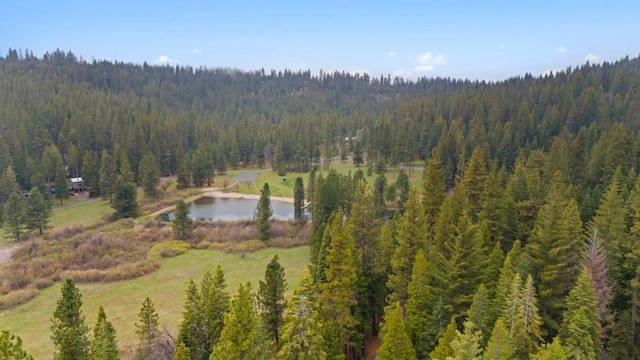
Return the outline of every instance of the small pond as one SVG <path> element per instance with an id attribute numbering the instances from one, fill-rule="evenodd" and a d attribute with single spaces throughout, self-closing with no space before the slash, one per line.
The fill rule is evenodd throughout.
<path id="1" fill-rule="evenodd" d="M 252 220 L 254 211 L 258 203 L 258 199 L 201 197 L 190 204 L 190 216 L 194 219 L 214 221 L 229 221 Z M 271 201 L 271 205 L 273 210 L 273 219 L 280 220 L 290 220 L 294 218 L 294 211 L 293 204 L 279 201 Z M 169 215 L 169 219 L 173 219 L 173 211 Z"/>

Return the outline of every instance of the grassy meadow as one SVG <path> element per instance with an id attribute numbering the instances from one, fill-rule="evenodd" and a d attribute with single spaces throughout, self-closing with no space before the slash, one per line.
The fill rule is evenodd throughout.
<path id="1" fill-rule="evenodd" d="M 211 250 L 191 250 L 182 255 L 172 258 L 163 259 L 160 269 L 150 274 L 130 280 L 108 283 L 78 284 L 83 296 L 83 313 L 86 318 L 86 323 L 91 329 L 95 323 L 98 306 L 104 306 L 108 318 L 113 324 L 117 332 L 118 342 L 122 355 L 130 355 L 136 340 L 134 324 L 140 307 L 145 297 L 150 297 L 154 302 L 162 326 L 173 335 L 177 334 L 178 325 L 181 320 L 185 289 L 189 279 L 199 280 L 205 271 L 214 271 L 218 264 L 224 269 L 229 292 L 233 294 L 241 282 L 251 281 L 254 291 L 258 285 L 258 280 L 263 279 L 267 263 L 277 254 L 286 274 L 289 292 L 295 287 L 302 272 L 308 261 L 308 246 L 288 249 L 269 248 L 250 253 L 243 257 Z M 11 309 L 0 312 L 0 329 L 6 329 L 21 337 L 25 348 L 37 359 L 52 359 L 53 346 L 50 340 L 51 319 L 60 291 L 60 283 L 43 290 L 36 298 L 27 303 Z"/>

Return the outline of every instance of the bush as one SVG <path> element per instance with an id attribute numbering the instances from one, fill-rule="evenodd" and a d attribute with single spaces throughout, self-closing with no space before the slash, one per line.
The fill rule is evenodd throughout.
<path id="1" fill-rule="evenodd" d="M 65 271 L 60 274 L 60 278 L 70 278 L 78 283 L 101 282 L 110 282 L 130 279 L 145 275 L 157 270 L 160 266 L 160 262 L 157 260 L 147 260 L 131 263 L 127 263 L 117 267 L 104 270 L 93 269 L 85 270 L 71 270 Z"/>
<path id="2" fill-rule="evenodd" d="M 24 289 L 17 290 L 9 293 L 0 297 L 0 310 L 8 309 L 9 308 L 23 304 L 27 302 L 35 297 L 39 294 L 39 290 L 32 288 L 26 288 Z"/>
<path id="3" fill-rule="evenodd" d="M 174 257 L 182 254 L 188 251 L 192 247 L 187 243 L 182 241 L 174 240 L 170 240 L 154 244 L 148 252 L 146 257 L 149 259 L 154 259 Z"/>

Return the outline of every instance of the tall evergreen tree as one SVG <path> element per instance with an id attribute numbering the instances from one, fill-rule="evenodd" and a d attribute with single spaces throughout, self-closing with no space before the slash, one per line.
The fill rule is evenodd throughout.
<path id="1" fill-rule="evenodd" d="M 326 230 L 331 233 L 331 243 L 328 247 L 326 259 L 326 282 L 319 284 L 320 290 L 319 300 L 323 322 L 329 332 L 335 335 L 340 347 L 344 348 L 344 355 L 351 352 L 355 343 L 355 331 L 358 324 L 357 319 L 354 315 L 354 310 L 357 304 L 357 284 L 359 263 L 354 240 L 352 233 L 343 223 L 343 214 L 341 210 L 333 214 Z"/>
<path id="2" fill-rule="evenodd" d="M 269 358 L 269 347 L 257 313 L 253 294 L 251 292 L 251 285 L 248 283 L 245 285 L 240 284 L 237 293 L 232 300 L 229 311 L 225 315 L 224 326 L 218 342 L 214 347 L 210 359 L 221 360 L 241 360 L 248 359 L 265 360 Z"/>
<path id="3" fill-rule="evenodd" d="M 193 229 L 193 221 L 190 216 L 190 209 L 189 205 L 182 200 L 178 200 L 175 206 L 174 217 L 171 225 L 172 225 L 174 237 L 177 239 L 183 240 L 189 238 L 190 235 Z"/>
<path id="4" fill-rule="evenodd" d="M 280 338 L 280 332 L 283 322 L 283 314 L 286 307 L 286 301 L 284 296 L 287 286 L 285 277 L 284 268 L 280 265 L 279 260 L 276 254 L 267 266 L 264 281 L 259 281 L 259 287 L 257 296 L 258 306 L 261 310 L 261 314 L 267 331 L 269 332 L 271 339 L 277 348 Z"/>
<path id="5" fill-rule="evenodd" d="M 455 318 L 452 318 L 447 326 L 445 331 L 440 335 L 437 341 L 437 345 L 431 353 L 430 352 L 429 358 L 433 360 L 446 360 L 450 359 L 453 355 L 453 350 L 451 346 L 451 342 L 455 339 L 456 335 L 458 332 L 457 326 Z"/>
<path id="6" fill-rule="evenodd" d="M 16 239 L 16 241 L 20 241 L 24 230 L 25 222 L 25 206 L 23 198 L 17 192 L 11 192 L 7 202 L 4 206 L 3 216 L 4 220 L 5 230 L 8 237 Z"/>
<path id="7" fill-rule="evenodd" d="M 384 360 L 418 360 L 417 356 L 406 330 L 405 324 L 403 320 L 402 309 L 398 301 L 393 304 L 388 306 L 385 310 L 385 320 L 381 327 L 381 345 L 377 352 L 377 359 Z"/>
<path id="8" fill-rule="evenodd" d="M 113 187 L 113 199 L 110 206 L 115 209 L 114 218 L 126 218 L 135 217 L 137 214 L 137 192 L 135 183 L 126 180 L 125 176 L 119 175 Z"/>
<path id="9" fill-rule="evenodd" d="M 140 360 L 152 359 L 157 358 L 159 349 L 158 350 L 160 336 L 159 317 L 155 309 L 155 305 L 148 296 L 143 302 L 138 315 L 138 320 L 135 324 L 135 332 L 138 338 L 135 359 Z"/>
<path id="10" fill-rule="evenodd" d="M 178 165 L 177 178 L 177 189 L 185 189 L 191 187 L 191 175 L 192 171 L 191 166 L 191 159 L 190 154 L 186 153 Z"/>
<path id="11" fill-rule="evenodd" d="M 256 208 L 254 212 L 254 221 L 258 229 L 258 233 L 259 239 L 265 241 L 269 239 L 270 234 L 271 222 L 271 218 L 273 214 L 273 210 L 271 206 L 270 195 L 270 191 L 268 183 L 265 183 L 261 191 L 261 195 L 257 204 Z"/>
<path id="12" fill-rule="evenodd" d="M 157 196 L 157 187 L 160 183 L 160 168 L 153 154 L 149 152 L 150 153 L 145 154 L 140 162 L 138 170 L 139 177 L 141 185 L 145 195 L 151 197 Z"/>
<path id="13" fill-rule="evenodd" d="M 114 187 L 117 177 L 117 166 L 115 161 L 111 155 L 106 150 L 102 150 L 101 157 L 101 163 L 99 179 L 99 186 L 101 194 L 104 198 L 109 199 L 109 203 L 112 201 L 113 185 Z"/>
<path id="14" fill-rule="evenodd" d="M 575 286 L 570 292 L 566 300 L 567 309 L 564 314 L 564 319 L 560 331 L 560 337 L 567 348 L 570 357 L 581 358 L 589 357 L 586 354 L 593 354 L 594 359 L 598 356 L 602 347 L 600 339 L 600 327 L 598 305 L 596 293 L 593 287 L 587 268 L 585 267 L 579 276 Z M 590 339 L 583 339 L 586 337 Z"/>
<path id="15" fill-rule="evenodd" d="M 304 214 L 304 199 L 305 195 L 302 177 L 297 177 L 295 181 L 294 188 L 294 219 L 300 223 Z"/>
<path id="16" fill-rule="evenodd" d="M 491 304 L 488 291 L 484 284 L 481 283 L 473 297 L 471 305 L 468 311 L 467 319 L 476 326 L 474 327 L 482 334 L 480 345 L 484 347 L 491 333 L 491 324 L 494 323 L 493 318 L 492 304 Z"/>
<path id="17" fill-rule="evenodd" d="M 61 297 L 58 299 L 56 309 L 53 314 L 51 330 L 51 338 L 55 347 L 54 360 L 87 360 L 89 355 L 89 349 L 90 345 L 87 335 L 89 330 L 85 324 L 85 320 L 82 314 L 82 303 L 80 291 L 75 285 L 74 281 L 70 279 L 66 279 L 62 286 L 61 293 Z"/>
<path id="18" fill-rule="evenodd" d="M 452 358 L 456 360 L 481 360 L 481 351 L 480 341 L 482 336 L 480 332 L 475 329 L 473 323 L 466 321 L 464 325 L 464 332 L 457 331 L 455 337 L 451 342 L 452 354 Z"/>
<path id="19" fill-rule="evenodd" d="M 50 206 L 38 188 L 34 187 L 29 193 L 26 204 L 26 220 L 25 224 L 27 229 L 33 231 L 37 230 L 41 236 L 44 230 L 48 227 L 50 213 L 51 211 Z"/>
<path id="20" fill-rule="evenodd" d="M 102 306 L 99 309 L 96 324 L 93 331 L 93 340 L 91 341 L 89 359 L 92 360 L 117 360 L 119 359 L 116 336 L 115 330 L 110 322 L 107 320 L 105 312 Z"/>
<path id="21" fill-rule="evenodd" d="M 425 213 L 425 218 L 427 229 L 429 233 L 429 239 L 433 240 L 434 236 L 435 226 L 441 206 L 444 201 L 446 187 L 444 174 L 437 158 L 433 158 L 429 160 L 423 173 L 422 188 L 422 200 Z"/>
<path id="22" fill-rule="evenodd" d="M 408 298 L 407 289 L 408 285 L 411 280 L 411 274 L 417 250 L 420 248 L 425 248 L 426 243 L 423 216 L 423 211 L 416 192 L 412 192 L 406 205 L 406 210 L 400 219 L 396 229 L 396 246 L 391 257 L 391 273 L 388 278 L 387 286 L 391 292 L 389 296 L 390 302 L 400 301 L 403 307 Z"/>
<path id="23" fill-rule="evenodd" d="M 509 334 L 502 318 L 500 316 L 496 321 L 487 344 L 486 348 L 483 353 L 483 360 L 512 360 L 515 356 L 515 350 L 511 341 Z"/>
<path id="24" fill-rule="evenodd" d="M 323 342 L 320 325 L 318 321 L 315 303 L 313 280 L 308 270 L 309 269 L 305 269 L 298 285 L 294 291 L 288 303 L 277 359 L 282 360 L 326 360 L 326 354 L 322 348 Z"/>
<path id="25" fill-rule="evenodd" d="M 527 245 L 527 253 L 531 260 L 534 275 L 539 285 L 540 301 L 540 314 L 543 320 L 543 336 L 550 341 L 557 332 L 561 320 L 566 295 L 576 279 L 579 257 L 582 251 L 579 240 L 582 236 L 582 226 L 577 205 L 574 199 L 570 196 L 562 183 L 560 175 L 556 174 L 553 179 L 547 198 L 546 203 L 539 211 L 530 241 Z"/>
<path id="26" fill-rule="evenodd" d="M 61 161 L 56 163 L 55 180 L 55 198 L 60 200 L 60 205 L 62 205 L 64 200 L 69 199 L 69 188 L 66 169 L 65 169 L 64 165 Z"/>
<path id="27" fill-rule="evenodd" d="M 204 324 L 204 316 L 202 316 L 203 309 L 201 307 L 203 301 L 197 287 L 196 283 L 191 279 L 187 287 L 183 315 L 183 319 L 180 325 L 177 342 L 183 344 L 189 349 L 190 355 L 193 360 L 200 360 L 204 358 L 204 353 L 208 350 L 203 347 L 206 340 L 203 332 Z"/>

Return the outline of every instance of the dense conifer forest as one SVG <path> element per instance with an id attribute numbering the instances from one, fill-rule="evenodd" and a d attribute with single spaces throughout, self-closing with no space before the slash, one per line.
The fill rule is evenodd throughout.
<path id="1" fill-rule="evenodd" d="M 184 320 L 174 348 L 162 352 L 181 359 L 235 359 L 242 350 L 245 358 L 312 359 L 362 359 L 367 340 L 380 337 L 379 359 L 640 359 L 640 136 L 640 58 L 625 58 L 613 63 L 587 64 L 536 77 L 529 74 L 498 82 L 422 78 L 416 81 L 362 74 L 257 70 L 213 69 L 83 60 L 70 52 L 56 51 L 40 58 L 12 48 L 0 61 L 0 202 L 4 203 L 4 227 L 11 229 L 17 193 L 38 189 L 42 195 L 63 176 L 82 176 L 93 196 L 115 197 L 114 202 L 132 198 L 119 190 L 136 182 L 152 195 L 159 175 L 177 175 L 180 187 L 204 186 L 229 169 L 258 166 L 285 174 L 289 171 L 309 171 L 302 192 L 311 203 L 310 266 L 285 306 L 280 298 L 268 297 L 270 286 L 281 291 L 279 264 L 275 258 L 260 286 L 242 285 L 235 296 L 226 291 L 222 270 L 187 289 Z M 330 160 L 341 158 L 362 166 L 362 170 L 345 176 L 330 170 Z M 146 327 L 141 333 L 140 358 L 159 358 L 154 345 Z M 416 164 L 424 165 L 421 189 L 410 189 L 405 174 L 416 171 Z M 104 312 L 94 332 L 112 336 Z M 362 180 L 364 171 L 377 174 L 374 184 Z M 78 298 L 72 283 L 64 283 L 69 298 Z M 394 184 L 387 181 L 388 171 L 400 171 Z M 148 302 L 140 313 L 149 317 L 154 303 Z M 250 348 L 234 348 L 240 335 Z M 81 338 L 84 354 L 93 345 Z"/>

